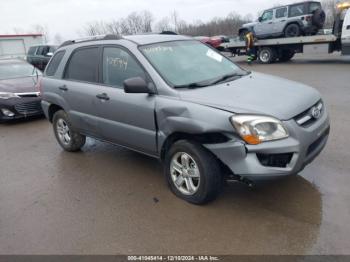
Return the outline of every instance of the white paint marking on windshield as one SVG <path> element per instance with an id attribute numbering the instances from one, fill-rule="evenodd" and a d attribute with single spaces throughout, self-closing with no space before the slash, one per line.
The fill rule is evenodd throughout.
<path id="1" fill-rule="evenodd" d="M 221 63 L 223 59 L 223 57 L 219 54 L 210 49 L 208 50 L 206 55 L 211 58 Z"/>

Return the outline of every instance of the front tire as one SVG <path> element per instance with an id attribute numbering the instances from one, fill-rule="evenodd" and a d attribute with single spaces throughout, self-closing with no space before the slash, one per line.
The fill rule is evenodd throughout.
<path id="1" fill-rule="evenodd" d="M 172 145 L 170 149 L 166 154 L 164 167 L 167 181 L 173 193 L 180 198 L 190 203 L 200 205 L 205 204 L 215 199 L 221 191 L 223 183 L 223 178 L 220 171 L 220 166 L 218 160 L 202 146 L 196 142 L 181 140 Z"/>
<path id="2" fill-rule="evenodd" d="M 53 127 L 55 136 L 57 140 L 60 145 L 65 151 L 72 152 L 76 152 L 80 150 L 84 145 L 86 141 L 86 137 L 75 131 L 72 125 L 66 112 L 62 110 L 60 110 L 55 113 L 53 117 Z"/>

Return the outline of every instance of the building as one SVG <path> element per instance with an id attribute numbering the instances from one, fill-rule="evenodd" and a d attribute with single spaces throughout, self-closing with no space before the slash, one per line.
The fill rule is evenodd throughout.
<path id="1" fill-rule="evenodd" d="M 30 47 L 36 45 L 40 45 L 44 43 L 44 38 L 42 34 L 19 34 L 15 35 L 0 35 L 0 59 L 7 58 L 25 58 L 26 55 Z"/>

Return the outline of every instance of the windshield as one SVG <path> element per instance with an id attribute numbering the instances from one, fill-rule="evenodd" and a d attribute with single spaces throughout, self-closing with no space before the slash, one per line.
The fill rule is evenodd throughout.
<path id="1" fill-rule="evenodd" d="M 160 74 L 171 86 L 176 87 L 192 85 L 198 83 L 212 82 L 212 80 L 219 79 L 222 77 L 232 75 L 246 74 L 247 73 L 237 66 L 231 61 L 212 49 L 198 41 L 174 41 L 154 44 L 141 47 L 141 51 Z"/>
<path id="2" fill-rule="evenodd" d="M 1 80 L 26 77 L 40 75 L 42 73 L 33 66 L 29 64 L 17 62 L 12 62 L 14 63 L 0 63 L 0 80 Z"/>

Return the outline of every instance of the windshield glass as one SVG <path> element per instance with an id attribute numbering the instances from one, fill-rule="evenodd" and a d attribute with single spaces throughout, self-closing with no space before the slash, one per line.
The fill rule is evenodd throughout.
<path id="1" fill-rule="evenodd" d="M 17 62 L 12 62 L 14 63 L 0 63 L 0 78 L 1 80 L 8 79 L 19 78 L 31 76 L 41 75 L 41 72 L 38 70 L 33 66 L 29 64 Z"/>
<path id="2" fill-rule="evenodd" d="M 224 76 L 238 74 L 246 74 L 246 72 L 241 69 L 228 59 L 212 49 L 198 41 L 174 41 L 154 44 L 141 47 L 141 51 L 160 74 L 171 86 L 176 87 L 189 85 L 197 83 L 201 83 L 210 82 Z"/>

